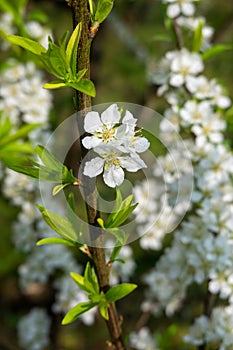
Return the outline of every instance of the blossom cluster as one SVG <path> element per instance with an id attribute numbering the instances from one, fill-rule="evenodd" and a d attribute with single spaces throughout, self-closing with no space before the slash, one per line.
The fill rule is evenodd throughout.
<path id="1" fill-rule="evenodd" d="M 70 279 L 74 286 L 68 294 L 63 283 L 69 283 L 63 278 L 71 271 L 81 272 L 81 267 L 75 260 L 72 254 L 66 246 L 46 246 L 36 247 L 36 242 L 42 238 L 56 235 L 47 225 L 36 208 L 35 203 L 41 203 L 40 194 L 37 182 L 23 174 L 17 173 L 9 169 L 3 169 L 1 188 L 3 194 L 13 206 L 17 206 L 20 210 L 16 219 L 12 224 L 12 240 L 16 249 L 25 255 L 25 260 L 18 266 L 19 284 L 22 292 L 25 296 L 33 292 L 33 286 L 42 286 L 47 284 L 53 277 L 56 296 L 52 312 L 64 313 L 68 311 L 69 304 L 83 298 L 83 294 Z M 7 60 L 6 68 L 1 71 L 0 108 L 3 118 L 9 118 L 15 129 L 23 124 L 41 123 L 41 127 L 34 130 L 28 135 L 32 145 L 45 144 L 51 134 L 49 117 L 52 106 L 52 96 L 50 92 L 41 88 L 43 84 L 43 75 L 33 62 L 22 63 L 17 58 Z M 50 322 L 49 317 L 43 309 L 34 308 L 19 319 L 18 327 L 19 343 L 22 348 L 28 350 L 40 350 L 49 344 L 49 334 Z M 29 21 L 24 24 L 32 37 L 44 42 L 48 35 L 48 30 L 35 21 Z M 8 34 L 15 34 L 17 29 L 13 25 L 13 17 L 8 14 L 2 14 L 1 19 L 2 29 Z M 94 322 L 94 314 L 90 312 L 85 314 L 82 319 L 84 323 Z M 55 207 L 55 201 L 53 210 L 62 215 L 60 206 Z M 57 271 L 60 271 L 59 278 L 55 278 Z M 8 45 L 4 45 L 3 49 L 8 50 Z M 76 294 L 72 295 L 74 289 Z"/>
<path id="2" fill-rule="evenodd" d="M 151 310 L 154 315 L 160 314 L 161 310 L 165 309 L 167 316 L 172 315 L 182 304 L 187 295 L 189 286 L 193 284 L 203 285 L 207 284 L 209 293 L 230 305 L 225 307 L 215 304 L 211 316 L 203 315 L 198 318 L 190 330 L 190 334 L 184 337 L 185 341 L 197 346 L 208 343 L 213 344 L 219 344 L 220 350 L 226 350 L 232 348 L 233 322 L 231 315 L 233 302 L 233 264 L 232 251 L 233 241 L 232 237 L 233 189 L 232 183 L 233 167 L 233 156 L 228 146 L 223 142 L 226 123 L 223 118 L 224 111 L 231 106 L 231 101 L 220 84 L 214 79 L 208 79 L 204 74 L 204 64 L 201 53 L 191 51 L 183 47 L 178 50 L 168 52 L 159 64 L 158 72 L 152 72 L 148 74 L 150 81 L 158 86 L 158 95 L 164 97 L 169 106 L 164 113 L 165 118 L 160 124 L 160 138 L 165 139 L 177 157 L 173 157 L 176 166 L 181 170 L 177 179 L 169 152 L 164 156 L 159 157 L 160 168 L 155 164 L 154 177 L 136 186 L 134 190 L 136 198 L 141 198 L 137 210 L 144 213 L 143 222 L 138 222 L 138 229 L 148 233 L 141 238 L 140 243 L 143 249 L 157 249 L 161 248 L 164 236 L 167 231 L 167 215 L 163 215 L 161 199 L 165 198 L 165 207 L 167 211 L 171 209 L 174 216 L 180 211 L 190 209 L 190 215 L 186 215 L 185 219 L 173 235 L 171 245 L 167 247 L 153 270 L 144 275 L 144 281 L 148 286 L 145 300 L 141 306 L 144 311 Z M 190 1 L 163 1 L 168 4 L 167 15 L 176 20 L 182 32 L 183 26 L 194 32 L 199 19 L 191 17 L 194 13 L 194 4 Z M 184 135 L 183 142 L 189 150 L 194 172 L 193 183 L 193 188 L 188 207 L 187 198 L 180 196 L 179 190 L 185 193 L 186 181 L 190 188 L 192 182 L 188 181 L 190 174 L 186 168 L 184 156 L 177 147 L 177 133 Z M 213 32 L 210 27 L 205 28 L 205 21 L 201 19 L 203 25 L 202 29 L 203 43 L 201 50 L 205 50 L 210 45 L 209 40 Z M 174 197 L 175 191 L 181 200 L 180 206 L 171 208 Z M 142 226 L 153 220 L 154 225 L 148 231 Z M 154 192 L 146 190 L 149 182 L 153 183 Z M 177 180 L 182 183 L 182 188 L 177 187 Z M 165 181 L 167 186 L 161 186 Z"/>
<path id="3" fill-rule="evenodd" d="M 146 138 L 137 135 L 136 125 L 137 119 L 127 110 L 121 122 L 121 114 L 118 108 L 117 104 L 111 104 L 99 117 L 99 113 L 94 111 L 88 112 L 84 121 L 84 128 L 86 132 L 92 134 L 92 136 L 86 136 L 82 141 L 83 146 L 87 149 L 91 149 L 99 155 L 93 158 L 85 163 L 84 171 L 84 175 L 88 176 L 92 178 L 104 172 L 103 175 L 104 182 L 110 187 L 120 186 L 124 180 L 124 169 L 130 172 L 137 172 L 138 170 L 146 167 L 146 165 L 140 157 L 138 153 L 142 153 L 146 151 L 150 144 Z"/>

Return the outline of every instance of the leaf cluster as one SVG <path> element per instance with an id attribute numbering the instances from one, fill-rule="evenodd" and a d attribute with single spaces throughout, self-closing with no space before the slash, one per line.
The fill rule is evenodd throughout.
<path id="1" fill-rule="evenodd" d="M 116 197 L 115 204 L 113 208 L 111 213 L 110 213 L 105 221 L 101 218 L 98 218 L 97 221 L 101 228 L 106 231 L 110 233 L 115 237 L 117 238 L 117 245 L 124 245 L 126 242 L 126 236 L 124 230 L 118 228 L 129 218 L 129 217 L 132 212 L 136 208 L 137 204 L 132 204 L 133 200 L 133 195 L 129 195 L 128 197 L 123 200 L 121 193 L 119 189 L 117 189 L 116 193 Z"/>
<path id="2" fill-rule="evenodd" d="M 104 319 L 108 320 L 108 311 L 109 303 L 111 303 L 121 299 L 133 291 L 137 286 L 133 284 L 126 283 L 111 287 L 106 293 L 99 290 L 99 286 L 97 276 L 93 267 L 92 268 L 88 261 L 84 272 L 84 276 L 73 272 L 71 272 L 71 276 L 80 289 L 82 289 L 87 295 L 90 301 L 88 302 L 83 302 L 78 304 L 69 311 L 65 316 L 62 321 L 62 325 L 68 324 L 76 320 L 80 316 L 89 310 L 96 306 L 98 306 L 100 313 Z"/>
<path id="3" fill-rule="evenodd" d="M 76 72 L 77 56 L 77 50 L 80 38 L 82 28 L 82 24 L 80 23 L 76 26 L 67 44 L 68 31 L 64 33 L 57 45 L 53 42 L 52 38 L 48 38 L 48 50 L 38 42 L 26 37 L 11 35 L 7 36 L 7 39 L 10 43 L 15 44 L 29 51 L 38 56 L 44 67 L 47 71 L 58 79 L 45 84 L 43 88 L 51 89 L 55 89 L 63 87 L 71 87 L 81 92 L 94 97 L 95 95 L 95 88 L 93 82 L 84 78 L 86 71 L 85 69 Z"/>
<path id="4" fill-rule="evenodd" d="M 12 132 L 13 126 L 9 118 L 0 118 L 0 159 L 6 166 L 10 167 L 9 165 L 15 162 L 16 159 L 20 159 L 23 155 L 33 153 L 33 149 L 29 141 L 23 140 L 27 138 L 28 134 L 33 130 L 37 128 L 41 124 L 33 124 L 21 126 L 18 130 Z"/>
<path id="5" fill-rule="evenodd" d="M 97 2 L 94 0 L 89 0 L 89 6 L 91 17 L 92 24 L 93 23 L 97 23 L 99 24 L 103 22 L 107 17 L 113 8 L 114 0 L 98 0 Z"/>
<path id="6" fill-rule="evenodd" d="M 40 163 L 36 162 L 33 157 L 23 157 L 21 156 L 12 158 L 7 161 L 7 166 L 13 170 L 20 173 L 27 175 L 34 178 L 49 182 L 55 183 L 59 183 L 59 185 L 55 186 L 53 190 L 53 195 L 57 194 L 62 189 L 70 184 L 79 184 L 79 180 L 73 175 L 72 169 L 69 169 L 57 159 L 44 147 L 40 145 L 37 145 L 35 151 L 40 159 Z M 27 125 L 24 129 L 30 129 L 31 125 Z"/>

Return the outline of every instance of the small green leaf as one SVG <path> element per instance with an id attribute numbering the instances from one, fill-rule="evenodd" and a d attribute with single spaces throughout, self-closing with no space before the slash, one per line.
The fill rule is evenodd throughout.
<path id="1" fill-rule="evenodd" d="M 78 44 L 80 39 L 82 27 L 82 23 L 78 23 L 71 36 L 69 41 L 67 45 L 66 52 L 67 62 L 70 68 L 74 75 L 76 72 L 77 56 L 77 52 Z"/>
<path id="2" fill-rule="evenodd" d="M 122 248 L 122 246 L 118 240 L 117 239 L 115 246 L 112 251 L 110 258 L 110 262 L 112 262 L 116 261 L 117 257 L 119 254 Z"/>
<path id="3" fill-rule="evenodd" d="M 76 208 L 75 205 L 74 193 L 72 192 L 70 192 L 68 196 L 68 204 L 70 209 L 75 213 Z"/>
<path id="4" fill-rule="evenodd" d="M 49 238 L 45 238 L 38 241 L 36 245 L 38 246 L 50 244 L 60 244 L 70 246 L 76 246 L 78 245 L 74 242 L 66 239 L 64 239 L 57 237 L 47 237 Z"/>
<path id="5" fill-rule="evenodd" d="M 86 288 L 85 285 L 84 277 L 81 275 L 74 272 L 71 272 L 70 274 L 73 279 L 79 287 L 85 291 L 89 292 L 89 289 Z"/>
<path id="6" fill-rule="evenodd" d="M 39 169 L 26 164 L 24 159 L 22 159 L 21 161 L 20 156 L 16 157 L 12 157 L 12 158 L 7 160 L 7 166 L 11 169 L 15 171 L 31 177 L 34 178 L 38 179 L 39 177 Z"/>
<path id="7" fill-rule="evenodd" d="M 57 195 L 60 191 L 69 185 L 69 183 L 64 183 L 66 184 L 62 184 L 54 186 L 52 193 L 53 196 Z"/>
<path id="8" fill-rule="evenodd" d="M 108 303 L 103 301 L 101 301 L 98 305 L 101 316 L 106 320 L 110 319 L 109 318 L 108 313 Z"/>
<path id="9" fill-rule="evenodd" d="M 137 285 L 136 284 L 125 283 L 118 285 L 114 286 L 108 290 L 106 294 L 105 293 L 106 300 L 110 302 L 114 302 L 123 298 L 127 295 L 134 291 L 137 287 Z"/>
<path id="10" fill-rule="evenodd" d="M 88 302 L 84 302 L 77 305 L 70 310 L 68 312 L 65 316 L 62 321 L 62 325 L 70 324 L 71 323 L 77 319 L 80 316 L 97 305 L 96 303 Z"/>
<path id="11" fill-rule="evenodd" d="M 60 47 L 61 47 L 64 52 L 65 52 L 67 39 L 69 34 L 69 31 L 66 31 L 61 37 L 58 41 Z"/>
<path id="12" fill-rule="evenodd" d="M 113 7 L 114 1 L 115 0 L 99 0 L 97 6 L 97 8 L 95 14 L 95 21 L 99 22 L 97 23 L 102 23 L 107 17 L 111 11 Z"/>
<path id="13" fill-rule="evenodd" d="M 118 227 L 127 220 L 129 216 L 135 208 L 136 208 L 137 204 L 132 205 L 133 197 L 133 195 L 129 195 L 128 197 L 123 200 L 122 199 L 121 195 L 118 190 L 116 197 L 116 200 L 115 205 L 113 211 L 108 217 L 105 223 L 105 228 L 111 228 Z"/>
<path id="14" fill-rule="evenodd" d="M 96 94 L 95 87 L 92 81 L 91 81 L 87 79 L 83 79 L 78 82 L 67 82 L 66 85 L 75 89 L 81 92 L 91 96 L 91 97 L 95 97 Z"/>
<path id="15" fill-rule="evenodd" d="M 104 220 L 101 218 L 97 218 L 97 221 L 100 227 L 104 229 Z"/>
<path id="16" fill-rule="evenodd" d="M 105 229 L 106 231 L 107 232 L 114 236 L 119 243 L 120 245 L 124 245 L 126 242 L 126 240 L 127 238 L 125 233 L 124 230 L 119 229 L 116 227 L 112 228 Z"/>
<path id="17" fill-rule="evenodd" d="M 99 294 L 99 286 L 98 279 L 95 272 L 94 268 L 91 267 L 90 262 L 88 262 L 85 269 L 84 275 L 85 285 L 88 285 L 88 283 L 91 287 L 92 293 L 90 294 Z"/>
<path id="18" fill-rule="evenodd" d="M 81 70 L 76 73 L 75 73 L 73 77 L 74 77 L 74 82 L 79 82 L 83 77 L 87 71 L 87 69 L 83 69 Z"/>
<path id="19" fill-rule="evenodd" d="M 205 60 L 213 57 L 224 52 L 228 51 L 233 49 L 233 46 L 231 45 L 216 45 L 206 50 L 202 55 L 202 59 Z"/>
<path id="20" fill-rule="evenodd" d="M 50 82 L 43 85 L 43 88 L 48 89 L 56 89 L 64 87 L 66 87 L 66 83 L 64 81 L 60 80 L 55 80 L 57 81 L 50 81 Z"/>
<path id="21" fill-rule="evenodd" d="M 199 52 L 202 46 L 203 42 L 203 21 L 199 21 L 199 23 L 197 27 L 194 32 L 193 36 L 192 51 L 195 52 Z"/>
<path id="22" fill-rule="evenodd" d="M 96 6 L 94 0 L 87 0 L 89 1 L 89 5 L 90 13 L 93 19 L 96 10 Z"/>
<path id="23" fill-rule="evenodd" d="M 64 49 L 53 43 L 52 39 L 50 37 L 49 40 L 49 47 L 47 51 L 41 55 L 41 59 L 44 65 L 48 72 L 49 72 L 58 78 L 62 80 L 64 80 L 68 72 L 69 67 L 67 63 L 66 54 Z"/>
<path id="24" fill-rule="evenodd" d="M 75 242 L 77 241 L 77 235 L 73 228 L 71 223 L 70 222 L 70 221 L 63 217 L 48 210 L 42 206 L 37 204 L 36 206 L 37 206 L 41 213 L 46 223 L 56 232 L 64 238 Z"/>
<path id="25" fill-rule="evenodd" d="M 45 147 L 41 145 L 37 145 L 35 151 L 36 149 L 36 152 L 39 156 L 42 161 L 47 167 L 56 171 L 61 171 L 64 165 L 57 159 L 55 157 L 52 153 L 48 151 Z"/>
<path id="26" fill-rule="evenodd" d="M 40 56 L 42 53 L 46 53 L 46 49 L 39 43 L 35 41 L 28 38 L 23 37 L 14 35 L 10 35 L 6 37 L 8 38 L 7 39 L 10 43 L 15 44 L 35 54 Z"/>

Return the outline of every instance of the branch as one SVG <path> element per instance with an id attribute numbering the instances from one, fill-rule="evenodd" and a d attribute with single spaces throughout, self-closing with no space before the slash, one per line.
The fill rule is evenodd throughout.
<path id="1" fill-rule="evenodd" d="M 102 234 L 96 237 L 96 229 L 97 209 L 96 211 L 97 195 L 96 188 L 90 183 L 90 179 L 84 175 L 82 181 L 85 185 L 85 189 L 84 193 L 85 197 L 87 216 L 90 229 L 90 236 L 93 242 L 94 247 L 91 247 L 90 250 L 98 279 L 100 290 L 105 292 L 110 288 L 109 281 L 109 266 L 106 265 L 105 251 L 103 247 Z M 89 26 L 90 20 L 90 16 L 88 8 L 88 0 L 69 0 L 68 4 L 71 8 L 73 17 L 73 25 L 75 28 L 78 23 L 82 22 L 82 30 L 77 53 L 77 70 L 87 69 L 85 78 L 90 79 L 90 52 L 92 37 Z M 108 313 L 109 319 L 106 321 L 111 340 L 111 347 L 116 350 L 126 350 L 122 338 L 121 323 L 114 303 L 109 303 Z M 80 112 L 80 116 L 83 120 L 87 112 L 91 110 L 91 97 L 77 91 L 76 96 L 78 108 Z M 83 159 L 86 154 L 85 148 L 80 143 L 81 151 L 81 158 Z"/>

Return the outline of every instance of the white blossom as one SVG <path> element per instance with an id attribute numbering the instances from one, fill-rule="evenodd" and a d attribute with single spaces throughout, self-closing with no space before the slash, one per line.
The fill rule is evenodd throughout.
<path id="1" fill-rule="evenodd" d="M 149 146 L 147 139 L 136 135 L 135 126 L 136 128 L 136 120 L 130 112 L 127 110 L 120 124 L 121 115 L 116 104 L 113 104 L 104 111 L 101 115 L 101 118 L 97 112 L 88 112 L 84 120 L 84 127 L 85 131 L 90 133 L 94 136 L 86 136 L 82 141 L 85 148 L 90 149 L 92 148 L 99 156 L 91 159 L 92 160 L 86 162 L 84 168 L 84 175 L 88 176 L 92 178 L 97 176 L 103 172 L 103 178 L 105 183 L 110 187 L 120 186 L 124 180 L 124 169 L 130 172 L 135 172 L 147 166 L 138 154 L 147 150 Z"/>
<path id="2" fill-rule="evenodd" d="M 22 348 L 26 350 L 40 350 L 49 345 L 50 320 L 48 315 L 43 309 L 39 308 L 34 308 L 26 315 L 20 318 L 18 325 L 18 331 L 19 343 Z"/>
<path id="3" fill-rule="evenodd" d="M 186 16 L 190 16 L 194 15 L 195 10 L 195 6 L 193 5 L 193 1 L 195 0 L 163 0 L 163 3 L 168 4 L 167 12 L 167 16 L 171 18 L 173 18 L 177 17 L 182 14 Z"/>

